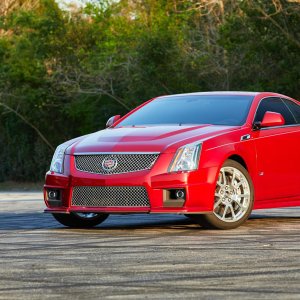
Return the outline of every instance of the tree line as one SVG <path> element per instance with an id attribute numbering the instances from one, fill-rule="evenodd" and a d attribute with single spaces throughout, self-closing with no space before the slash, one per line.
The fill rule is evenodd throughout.
<path id="1" fill-rule="evenodd" d="M 55 0 L 3 0 L 0 7 L 0 180 L 34 181 L 42 180 L 56 146 L 65 140 L 104 128 L 105 122 L 111 115 L 124 114 L 142 102 L 158 95 L 199 91 L 227 90 L 266 91 L 280 92 L 300 100 L 300 1 L 292 0 L 200 0 L 150 0 L 90 1 L 82 9 L 75 6 L 61 9 Z"/>

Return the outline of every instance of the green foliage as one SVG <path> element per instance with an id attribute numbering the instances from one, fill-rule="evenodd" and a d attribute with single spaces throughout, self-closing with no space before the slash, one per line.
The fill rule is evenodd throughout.
<path id="1" fill-rule="evenodd" d="M 228 59 L 232 62 L 229 66 L 231 71 L 232 76 L 231 83 L 232 89 L 268 90 L 285 94 L 299 98 L 300 94 L 299 88 L 300 78 L 300 37 L 299 33 L 300 23 L 300 7 L 299 3 L 291 3 L 282 1 L 282 7 L 278 7 L 271 1 L 267 2 L 255 1 L 243 1 L 239 9 L 243 9 L 243 15 L 232 14 L 220 28 L 220 45 L 226 49 L 228 54 Z"/>
<path id="2" fill-rule="evenodd" d="M 295 2 L 250 0 L 234 1 L 198 1 L 156 0 L 134 1 L 130 0 L 110 1 L 91 1 L 84 9 L 63 11 L 54 0 L 41 0 L 39 5 L 34 5 L 29 9 L 30 0 L 28 0 L 26 8 L 17 6 L 0 17 L 0 180 L 41 180 L 49 165 L 54 147 L 67 139 L 101 129 L 110 115 L 123 114 L 147 99 L 163 94 L 212 90 L 269 90 L 283 93 L 300 99 L 300 4 Z"/>

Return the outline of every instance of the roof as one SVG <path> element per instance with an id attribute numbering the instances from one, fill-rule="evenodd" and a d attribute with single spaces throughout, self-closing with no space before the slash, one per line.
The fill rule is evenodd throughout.
<path id="1" fill-rule="evenodd" d="M 255 92 L 239 91 L 216 91 L 212 92 L 203 92 L 185 93 L 181 94 L 165 95 L 159 96 L 159 98 L 165 97 L 182 96 L 192 96 L 209 95 L 240 95 L 251 96 L 255 96 L 260 93 L 259 92 Z"/>

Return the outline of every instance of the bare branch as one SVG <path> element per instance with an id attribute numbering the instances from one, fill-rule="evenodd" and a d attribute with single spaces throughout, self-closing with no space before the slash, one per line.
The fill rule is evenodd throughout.
<path id="1" fill-rule="evenodd" d="M 0 102 L 0 106 L 4 107 L 7 110 L 13 113 L 17 116 L 25 123 L 32 128 L 49 147 L 50 149 L 54 151 L 55 149 L 51 143 L 48 140 L 41 132 L 38 128 L 29 121 L 22 115 L 17 111 L 6 104 L 2 102 Z"/>
<path id="2" fill-rule="evenodd" d="M 300 42 L 296 39 L 287 31 L 275 20 L 270 16 L 267 15 L 264 11 L 260 9 L 260 11 L 265 17 L 271 21 L 273 25 L 277 27 L 284 36 L 293 43 L 299 48 L 300 48 Z"/>

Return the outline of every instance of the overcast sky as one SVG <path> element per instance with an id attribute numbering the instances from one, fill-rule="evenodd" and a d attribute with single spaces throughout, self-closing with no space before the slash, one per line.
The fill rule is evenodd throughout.
<path id="1" fill-rule="evenodd" d="M 62 7 L 64 7 L 64 4 L 68 5 L 69 4 L 73 4 L 73 3 L 79 6 L 83 6 L 84 4 L 85 3 L 89 1 L 90 0 L 54 0 Z"/>

